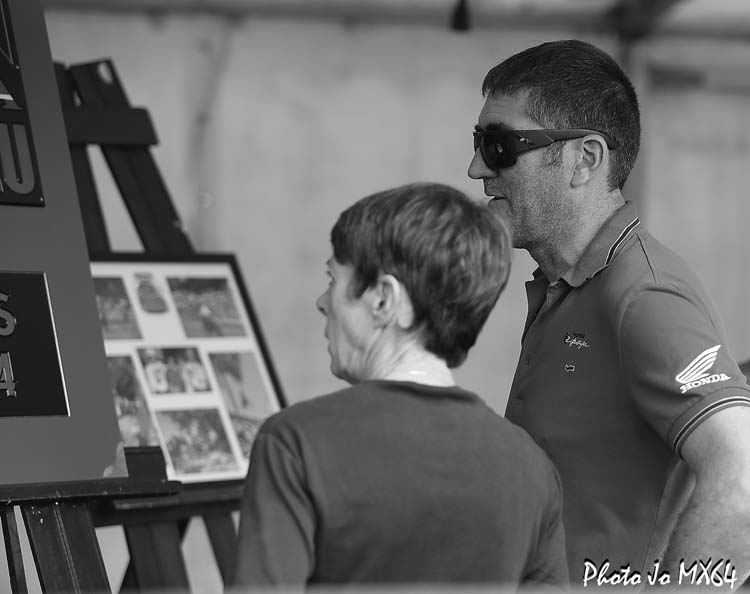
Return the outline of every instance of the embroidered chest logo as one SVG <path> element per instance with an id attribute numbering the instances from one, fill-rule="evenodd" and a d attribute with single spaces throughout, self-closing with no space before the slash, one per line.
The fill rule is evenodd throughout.
<path id="1" fill-rule="evenodd" d="M 579 350 L 583 348 L 590 348 L 591 345 L 585 340 L 585 333 L 576 333 L 572 332 L 570 333 L 565 333 L 564 338 L 564 343 L 570 348 L 575 348 Z"/>
<path id="2" fill-rule="evenodd" d="M 711 383 L 727 381 L 731 378 L 723 373 L 712 374 L 708 373 L 716 362 L 721 345 L 716 345 L 707 349 L 701 353 L 687 365 L 685 369 L 675 376 L 675 380 L 681 384 L 680 389 L 682 395 L 694 388 Z"/>

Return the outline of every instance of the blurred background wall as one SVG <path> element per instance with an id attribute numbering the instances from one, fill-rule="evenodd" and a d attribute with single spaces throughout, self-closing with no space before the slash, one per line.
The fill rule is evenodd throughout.
<path id="1" fill-rule="evenodd" d="M 750 86 L 744 88 L 750 57 L 750 47 L 743 40 L 666 36 L 641 42 L 625 55 L 615 36 L 550 23 L 545 28 L 492 26 L 464 32 L 451 31 L 445 22 L 380 22 L 318 14 L 260 16 L 204 11 L 136 10 L 114 11 L 73 5 L 47 7 L 46 18 L 53 59 L 70 64 L 111 57 L 134 106 L 148 107 L 161 140 L 154 155 L 197 250 L 236 253 L 288 399 L 294 403 L 344 386 L 329 374 L 322 316 L 314 309 L 315 298 L 326 288 L 325 261 L 330 256 L 328 234 L 339 212 L 364 194 L 420 179 L 452 184 L 481 200 L 483 186 L 465 175 L 472 154 L 471 131 L 483 102 L 479 88 L 487 69 L 518 50 L 548 40 L 572 37 L 585 38 L 622 57 L 640 92 L 644 116 L 644 150 L 625 194 L 637 201 L 650 232 L 680 253 L 694 267 L 715 298 L 727 326 L 729 348 L 738 359 L 750 359 L 750 265 L 745 230 L 750 213 L 744 190 L 750 181 Z M 457 373 L 459 383 L 477 393 L 502 414 L 519 350 L 526 305 L 523 284 L 535 267 L 525 252 L 517 252 L 511 279 L 469 360 Z M 114 250 L 142 249 L 102 158 L 91 152 Z M 217 592 L 222 588 L 199 522 L 194 521 L 184 545 L 194 591 Z M 121 532 L 116 528 L 99 531 L 113 584 L 118 585 L 128 557 Z"/>
<path id="2" fill-rule="evenodd" d="M 111 56 L 133 103 L 149 107 L 161 140 L 155 154 L 191 238 L 199 250 L 231 251 L 237 253 L 289 401 L 297 401 L 344 386 L 329 373 L 322 317 L 315 308 L 315 299 L 326 287 L 325 262 L 329 255 L 329 231 L 339 213 L 358 198 L 381 189 L 421 179 L 450 183 L 482 198 L 482 184 L 465 175 L 472 154 L 471 133 L 483 100 L 479 89 L 484 73 L 501 58 L 548 38 L 549 33 L 517 32 L 462 35 L 429 25 L 370 25 L 291 19 L 220 19 L 207 16 L 112 15 L 54 10 L 46 15 L 54 58 L 69 63 Z M 516 360 L 525 308 L 523 281 L 533 270 L 526 255 L 517 254 L 514 277 L 479 345 L 460 374 L 462 384 L 478 390 L 497 410 L 502 411 Z M 141 249 L 117 194 L 103 165 L 97 176 L 109 210 L 106 214 L 115 247 Z M 571 34 L 564 30 L 550 34 L 554 38 Z"/>

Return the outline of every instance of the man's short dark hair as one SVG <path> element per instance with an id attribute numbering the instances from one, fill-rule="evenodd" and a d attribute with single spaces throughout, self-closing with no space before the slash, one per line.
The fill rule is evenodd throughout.
<path id="1" fill-rule="evenodd" d="M 504 221 L 486 205 L 475 202 L 458 190 L 445 185 L 420 183 L 383 191 L 363 198 L 342 213 L 331 231 L 333 255 L 337 262 L 353 266 L 354 272 L 349 290 L 357 297 L 374 285 L 381 273 L 392 274 L 406 288 L 414 309 L 414 322 L 411 329 L 418 332 L 426 349 L 444 360 L 450 368 L 459 366 L 465 359 L 507 281 L 511 263 L 512 243 L 509 230 Z"/>
<path id="2" fill-rule="evenodd" d="M 632 84 L 615 60 L 604 51 L 588 43 L 577 40 L 564 40 L 544 43 L 515 54 L 490 70 L 483 81 L 482 92 L 484 96 L 515 95 L 528 90 L 527 109 L 529 117 L 545 128 L 584 128 L 606 133 L 618 143 L 619 147 L 611 152 L 611 167 L 608 181 L 611 189 L 622 188 L 636 160 L 640 142 L 640 115 L 637 97 Z"/>
<path id="3" fill-rule="evenodd" d="M 750 383 L 750 359 L 749 359 L 739 363 L 740 370 L 746 378 L 748 383 Z"/>

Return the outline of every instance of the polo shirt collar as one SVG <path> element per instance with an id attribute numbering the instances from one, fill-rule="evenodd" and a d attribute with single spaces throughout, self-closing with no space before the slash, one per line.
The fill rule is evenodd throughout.
<path id="1" fill-rule="evenodd" d="M 561 277 L 572 287 L 578 287 L 606 268 L 612 261 L 618 252 L 640 223 L 635 203 L 628 201 L 617 210 L 602 226 L 586 249 L 577 263 Z"/>

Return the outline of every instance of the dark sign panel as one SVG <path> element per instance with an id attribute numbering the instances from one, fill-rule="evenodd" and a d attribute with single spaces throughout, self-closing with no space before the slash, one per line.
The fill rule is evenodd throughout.
<path id="1" fill-rule="evenodd" d="M 0 272 L 0 417 L 29 417 L 69 415 L 68 405 L 45 275 L 41 273 L 9 272 Z"/>
<path id="2" fill-rule="evenodd" d="M 40 0 L 0 0 L 0 216 L 2 221 L 0 237 L 0 469 L 0 494 L 13 495 L 16 485 L 98 480 L 112 464 L 120 435 L 109 382 L 107 360 L 102 339 L 68 142 Z M 50 486 L 50 496 L 55 496 L 57 487 Z M 30 208 L 22 205 L 40 205 L 44 208 Z"/>
<path id="3" fill-rule="evenodd" d="M 37 162 L 18 61 L 7 4 L 7 0 L 0 0 L 0 203 L 36 206 L 44 206 Z"/>

